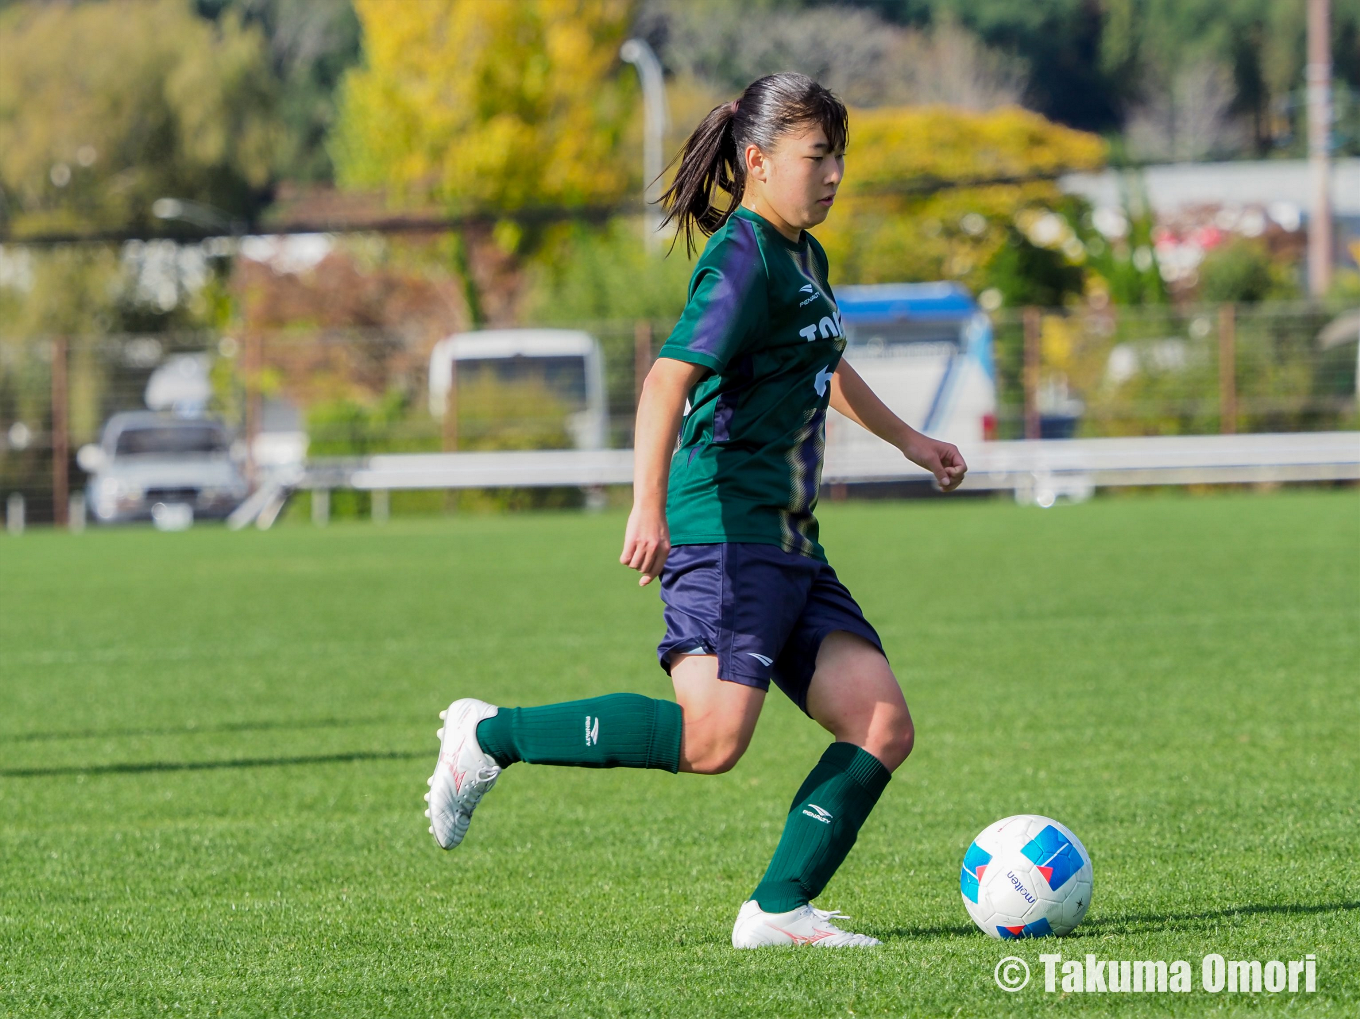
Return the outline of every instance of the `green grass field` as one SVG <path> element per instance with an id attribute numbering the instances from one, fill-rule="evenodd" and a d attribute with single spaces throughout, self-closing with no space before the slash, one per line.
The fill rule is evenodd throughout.
<path id="1" fill-rule="evenodd" d="M 838 1016 L 1235 1013 L 1360 1015 L 1360 814 L 1360 497 L 1351 492 L 1129 497 L 1040 511 L 991 502 L 827 506 L 822 523 L 832 561 L 881 631 L 918 723 L 918 742 L 822 900 L 886 942 L 879 951 L 733 951 L 728 940 L 735 912 L 763 871 L 794 789 L 830 739 L 774 693 L 747 758 L 721 778 L 514 766 L 484 803 L 461 850 L 438 851 L 421 815 L 440 708 L 457 695 L 529 704 L 625 689 L 670 695 L 653 657 L 661 606 L 615 562 L 623 521 L 619 514 L 457 518 L 229 534 L 221 530 L 34 533 L 0 543 L 0 1009 L 13 1016 Z M 1072 826 L 1094 855 L 1096 888 L 1088 920 L 1068 940 L 999 944 L 971 928 L 956 880 L 964 847 L 990 820 L 1019 811 L 1049 814 Z M 1197 990 L 1182 995 L 1045 995 L 1037 956 L 1056 949 L 1069 958 L 1190 960 Z M 1317 993 L 1212 995 L 1199 989 L 1201 956 L 1264 960 L 1317 956 Z M 1012 996 L 994 986 L 993 966 L 1013 953 L 1036 968 L 1035 982 Z"/>

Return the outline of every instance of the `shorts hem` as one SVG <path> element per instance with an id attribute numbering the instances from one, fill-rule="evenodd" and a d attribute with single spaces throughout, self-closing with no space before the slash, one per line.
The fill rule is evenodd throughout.
<path id="1" fill-rule="evenodd" d="M 760 689 L 767 692 L 771 684 L 771 678 L 761 678 L 741 676 L 726 675 L 722 675 L 720 667 L 719 681 L 733 683 L 739 685 Z"/>
<path id="2" fill-rule="evenodd" d="M 714 657 L 718 659 L 718 680 L 725 682 L 730 682 L 768 691 L 773 680 L 771 676 L 757 676 L 745 675 L 732 669 L 729 656 L 713 649 L 709 641 L 700 642 L 683 640 L 674 643 L 671 647 L 661 646 L 658 650 L 658 660 L 661 667 L 668 675 L 672 675 L 674 660 L 681 657 L 698 656 Z M 686 651 L 679 651 L 686 645 L 693 645 L 693 649 Z"/>
<path id="3" fill-rule="evenodd" d="M 864 638 L 883 656 L 886 662 L 888 657 L 877 632 L 866 620 L 864 626 L 834 625 L 814 631 L 815 648 L 814 653 L 814 659 L 826 637 L 835 632 L 846 632 Z"/>

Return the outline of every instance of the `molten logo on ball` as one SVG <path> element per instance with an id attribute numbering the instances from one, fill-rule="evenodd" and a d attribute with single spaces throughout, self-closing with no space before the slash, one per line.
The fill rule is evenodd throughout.
<path id="1" fill-rule="evenodd" d="M 1005 939 L 1067 934 L 1079 924 L 1089 908 L 1092 888 L 1092 864 L 1085 849 L 1073 833 L 1055 820 L 1035 815 L 1018 815 L 1000 820 L 980 833 L 966 851 L 960 875 L 960 888 L 965 907 L 981 930 L 994 938 Z"/>

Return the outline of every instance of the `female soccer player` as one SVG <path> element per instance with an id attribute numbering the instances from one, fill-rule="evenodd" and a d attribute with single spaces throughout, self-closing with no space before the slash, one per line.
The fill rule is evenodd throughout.
<path id="1" fill-rule="evenodd" d="M 843 176 L 848 112 L 835 96 L 804 74 L 782 73 L 752 82 L 737 101 L 713 109 L 686 142 L 676 177 L 664 197 L 668 218 L 692 245 L 695 228 L 712 236 L 692 276 L 687 307 L 646 380 L 636 420 L 634 500 L 620 561 L 640 573 L 642 587 L 659 576 L 667 630 L 657 652 L 675 687 L 675 702 L 625 693 L 538 707 L 500 708 L 476 699 L 455 700 L 443 714 L 440 752 L 428 795 L 431 833 L 448 850 L 463 840 L 474 809 L 504 769 L 517 762 L 594 767 L 631 767 L 716 775 L 732 769 L 747 748 L 771 680 L 835 740 L 799 788 L 769 868 L 737 916 L 731 942 L 740 949 L 771 945 L 870 946 L 881 942 L 834 925 L 835 913 L 810 906 L 849 852 L 885 785 L 913 747 L 913 721 L 876 632 L 826 561 L 813 512 L 819 490 L 828 404 L 899 448 L 907 458 L 931 471 L 945 492 L 957 488 L 967 468 L 956 447 L 921 435 L 894 415 L 841 357 L 846 342 L 831 289 L 826 254 L 806 231 L 827 219 Z M 725 210 L 711 203 L 715 188 L 732 196 Z"/>

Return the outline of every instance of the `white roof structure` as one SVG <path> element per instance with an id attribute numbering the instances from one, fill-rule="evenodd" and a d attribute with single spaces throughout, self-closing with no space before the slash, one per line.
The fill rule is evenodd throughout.
<path id="1" fill-rule="evenodd" d="M 1186 207 L 1212 205 L 1268 206 L 1282 202 L 1291 203 L 1306 215 L 1311 202 L 1310 173 L 1307 160 L 1264 160 L 1211 163 L 1166 164 L 1143 167 L 1141 173 L 1151 207 L 1158 216 L 1170 215 Z M 1065 192 L 1083 196 L 1096 207 L 1122 208 L 1123 204 L 1118 170 L 1107 170 L 1100 173 L 1076 173 L 1063 176 L 1058 183 Z M 1332 163 L 1331 190 L 1334 216 L 1360 216 L 1360 158 L 1338 159 Z"/>

